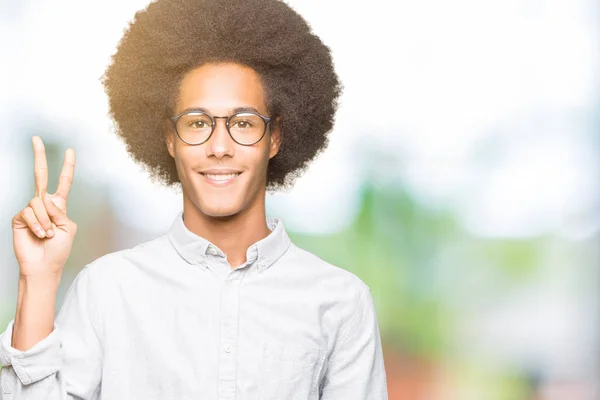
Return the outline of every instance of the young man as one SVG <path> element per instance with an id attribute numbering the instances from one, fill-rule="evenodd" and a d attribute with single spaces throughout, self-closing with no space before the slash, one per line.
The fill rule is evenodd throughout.
<path id="1" fill-rule="evenodd" d="M 123 38 L 103 79 L 118 132 L 134 159 L 146 166 L 154 179 L 169 185 L 182 185 L 183 208 L 167 233 L 130 249 L 108 254 L 85 266 L 72 283 L 55 321 L 54 312 L 57 289 L 76 231 L 76 224 L 67 217 L 66 205 L 75 163 L 75 152 L 68 148 L 56 193 L 48 195 L 45 151 L 40 137 L 34 137 L 36 194 L 31 201 L 13 220 L 14 248 L 20 268 L 19 291 L 16 315 L 0 338 L 1 386 L 0 399 L 142 399 L 297 400 L 322 399 L 387 399 L 386 382 L 378 324 L 369 287 L 354 274 L 324 261 L 291 243 L 282 220 L 265 216 L 265 192 L 289 185 L 326 145 L 341 88 L 334 70 L 329 50 L 311 31 L 306 22 L 286 4 L 277 0 L 158 0 L 137 14 Z"/>

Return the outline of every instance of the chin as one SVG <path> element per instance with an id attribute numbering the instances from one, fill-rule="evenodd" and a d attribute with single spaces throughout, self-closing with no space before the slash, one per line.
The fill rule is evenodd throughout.
<path id="1" fill-rule="evenodd" d="M 199 207 L 200 211 L 204 214 L 210 217 L 215 218 L 225 218 L 232 217 L 238 214 L 241 210 L 238 208 L 233 206 L 229 207 L 209 206 L 206 205 Z"/>

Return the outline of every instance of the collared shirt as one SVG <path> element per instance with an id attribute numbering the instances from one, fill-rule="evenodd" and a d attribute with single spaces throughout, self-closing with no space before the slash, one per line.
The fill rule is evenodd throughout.
<path id="1" fill-rule="evenodd" d="M 267 217 L 270 234 L 247 248 L 246 263 L 232 268 L 225 254 L 215 245 L 188 230 L 183 221 L 183 212 L 179 212 L 168 232 L 154 239 L 129 249 L 108 254 L 87 265 L 78 273 L 67 292 L 50 334 L 25 352 L 11 347 L 13 319 L 0 337 L 0 362 L 4 367 L 0 372 L 0 400 L 42 399 L 145 400 L 317 400 L 378 400 L 387 399 L 386 381 L 378 323 L 369 286 L 350 272 L 326 262 L 292 243 L 281 219 Z"/>

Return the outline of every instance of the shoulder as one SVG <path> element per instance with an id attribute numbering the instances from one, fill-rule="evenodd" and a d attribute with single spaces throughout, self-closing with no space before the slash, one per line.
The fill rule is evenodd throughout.
<path id="1" fill-rule="evenodd" d="M 292 243 L 290 247 L 288 256 L 293 260 L 294 267 L 300 272 L 304 279 L 311 282 L 314 289 L 310 292 L 321 292 L 336 296 L 350 308 L 359 303 L 361 299 L 370 289 L 368 285 L 358 276 L 354 273 L 340 266 L 326 261 L 317 255 Z"/>
<path id="2" fill-rule="evenodd" d="M 79 274 L 87 274 L 91 284 L 101 286 L 125 274 L 130 274 L 136 270 L 150 266 L 154 262 L 159 261 L 161 257 L 166 257 L 169 249 L 167 235 L 162 235 L 130 248 L 123 249 L 108 253 L 100 257 L 85 265 Z"/>
<path id="3" fill-rule="evenodd" d="M 328 338 L 330 348 L 340 335 L 345 335 L 354 324 L 364 320 L 369 311 L 371 303 L 370 287 L 357 275 L 341 266 L 327 261 L 315 254 L 292 243 L 286 255 L 290 261 L 286 266 L 286 273 L 279 275 L 288 277 L 290 285 L 303 294 L 297 296 L 303 299 L 303 303 L 306 308 L 318 310 L 314 315 L 319 315 L 319 320 L 322 325 L 322 330 Z"/>

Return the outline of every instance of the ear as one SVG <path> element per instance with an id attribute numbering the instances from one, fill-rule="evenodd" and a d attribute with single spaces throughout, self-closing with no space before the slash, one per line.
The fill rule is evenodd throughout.
<path id="1" fill-rule="evenodd" d="M 270 142 L 269 159 L 273 158 L 278 152 L 281 144 L 281 138 L 280 117 L 277 117 L 273 124 L 273 128 L 271 130 L 270 138 Z"/>
<path id="2" fill-rule="evenodd" d="M 171 128 L 167 127 L 165 133 L 165 142 L 169 153 L 174 159 L 174 152 L 175 154 L 174 148 L 175 134 L 173 130 Z"/>

